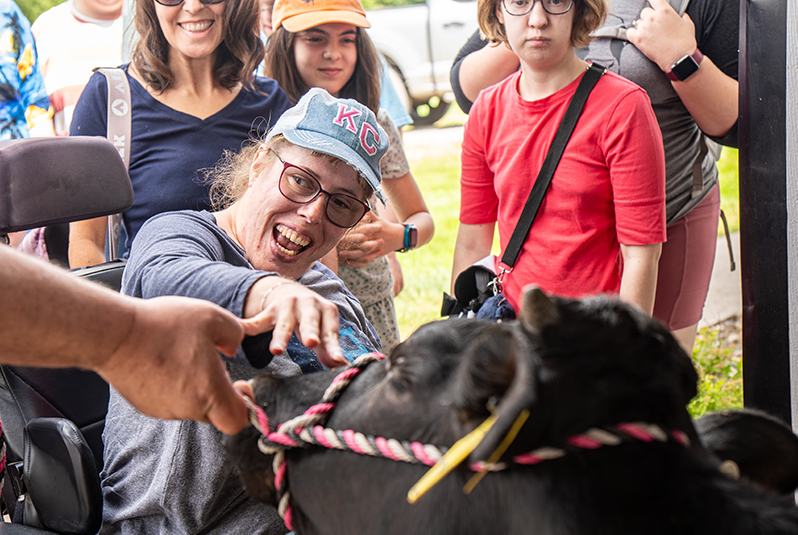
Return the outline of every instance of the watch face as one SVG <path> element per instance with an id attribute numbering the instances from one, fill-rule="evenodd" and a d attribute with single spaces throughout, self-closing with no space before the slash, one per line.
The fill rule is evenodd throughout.
<path id="1" fill-rule="evenodd" d="M 417 247 L 418 239 L 418 231 L 416 227 L 412 225 L 409 229 L 409 247 L 412 249 Z"/>
<path id="2" fill-rule="evenodd" d="M 672 72 L 680 81 L 684 81 L 697 71 L 699 69 L 699 65 L 692 56 L 686 55 L 672 66 Z"/>

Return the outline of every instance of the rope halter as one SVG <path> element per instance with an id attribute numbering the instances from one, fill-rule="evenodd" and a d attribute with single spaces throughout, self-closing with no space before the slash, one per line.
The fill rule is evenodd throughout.
<path id="1" fill-rule="evenodd" d="M 321 401 L 307 409 L 303 414 L 280 424 L 274 432 L 270 431 L 269 420 L 263 409 L 252 402 L 249 398 L 245 398 L 249 411 L 250 421 L 261 435 L 258 440 L 258 447 L 261 452 L 268 455 L 274 455 L 273 468 L 275 475 L 275 487 L 278 497 L 278 512 L 289 530 L 293 530 L 290 496 L 287 487 L 285 456 L 285 450 L 298 447 L 304 447 L 313 444 L 299 437 L 309 427 L 324 421 L 332 411 L 339 395 L 368 364 L 386 358 L 383 354 L 374 352 L 361 355 L 346 369 L 335 377 L 325 391 Z"/>
<path id="2" fill-rule="evenodd" d="M 450 448 L 367 435 L 351 430 L 335 430 L 318 425 L 326 419 L 335 407 L 335 402 L 340 394 L 369 363 L 386 358 L 381 353 L 368 353 L 357 358 L 351 366 L 336 376 L 326 390 L 320 403 L 312 406 L 302 414 L 277 426 L 277 431 L 270 431 L 270 422 L 263 409 L 246 397 L 251 422 L 261 435 L 258 440 L 258 448 L 263 454 L 274 455 L 273 466 L 278 503 L 278 512 L 289 530 L 293 530 L 292 513 L 286 475 L 285 450 L 317 446 L 433 467 L 446 456 L 447 451 L 457 449 L 457 443 Z M 647 443 L 673 441 L 686 447 L 690 445 L 689 437 L 682 431 L 675 429 L 668 432 L 658 425 L 644 422 L 625 422 L 610 426 L 592 428 L 568 438 L 562 448 L 544 447 L 512 457 L 511 462 L 520 465 L 534 465 L 549 460 L 561 458 L 570 452 L 597 449 L 636 441 Z M 478 474 L 500 471 L 508 468 L 509 463 L 487 462 L 469 464 L 469 469 Z"/>

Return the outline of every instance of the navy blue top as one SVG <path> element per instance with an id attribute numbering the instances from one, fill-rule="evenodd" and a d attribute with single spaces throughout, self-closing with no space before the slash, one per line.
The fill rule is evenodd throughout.
<path id="1" fill-rule="evenodd" d="M 202 175 L 199 170 L 211 167 L 219 160 L 225 150 L 239 150 L 246 139 L 263 135 L 290 105 L 287 96 L 274 80 L 256 76 L 255 85 L 260 92 L 243 89 L 226 107 L 204 120 L 175 110 L 154 99 L 145 88 L 128 74 L 131 94 L 132 112 L 130 166 L 129 172 L 134 192 L 134 204 L 123 216 L 128 248 L 145 220 L 159 213 L 186 209 L 201 210 L 210 209 L 208 186 L 202 184 Z M 105 75 L 94 73 L 84 90 L 75 108 L 69 135 L 107 136 L 107 84 Z"/>

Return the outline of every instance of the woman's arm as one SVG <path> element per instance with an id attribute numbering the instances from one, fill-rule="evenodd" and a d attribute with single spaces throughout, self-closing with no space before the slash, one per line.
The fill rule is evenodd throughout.
<path id="1" fill-rule="evenodd" d="M 494 44 L 489 43 L 487 46 L 464 57 L 460 65 L 459 74 L 460 87 L 464 95 L 472 102 L 476 99 L 480 91 L 503 80 L 507 77 L 518 70 L 520 63 L 516 54 L 502 43 Z"/>
<path id="2" fill-rule="evenodd" d="M 474 263 L 480 260 L 490 254 L 493 242 L 495 223 L 473 225 L 460 223 L 454 251 L 451 283 L 450 287 L 453 294 L 454 292 L 454 285 L 458 275 Z"/>
<path id="3" fill-rule="evenodd" d="M 696 72 L 684 81 L 672 81 L 673 87 L 701 130 L 708 135 L 715 137 L 722 137 L 728 133 L 737 121 L 738 115 L 738 82 L 720 70 L 710 58 L 705 56 Z M 636 28 L 630 28 L 627 32 L 628 39 L 634 45 L 664 72 L 670 72 L 672 64 L 686 55 L 692 54 L 697 48 L 694 24 L 689 15 L 679 16 L 666 0 L 651 0 L 651 7 L 642 9 Z"/>
<path id="4" fill-rule="evenodd" d="M 69 264 L 71 268 L 77 268 L 97 265 L 106 261 L 105 254 L 105 246 L 108 221 L 107 217 L 85 220 L 70 223 L 69 242 Z"/>
<path id="5" fill-rule="evenodd" d="M 30 366 L 62 367 L 77 366 L 96 371 L 140 411 L 154 417 L 208 421 L 225 433 L 236 433 L 247 423 L 245 407 L 232 388 L 216 349 L 233 356 L 244 334 L 237 317 L 206 301 L 176 297 L 161 297 L 150 300 L 133 299 L 73 276 L 35 258 L 0 247 L 0 293 L 4 298 L 0 307 L 0 323 L 5 327 L 0 342 L 0 357 L 3 363 Z"/>
<path id="6" fill-rule="evenodd" d="M 410 172 L 398 178 L 385 180 L 383 184 L 390 204 L 389 209 L 376 207 L 364 217 L 363 221 L 342 239 L 338 247 L 338 264 L 361 268 L 380 256 L 397 251 L 404 247 L 405 224 L 414 224 L 418 231 L 418 247 L 428 243 L 434 234 L 434 222 L 427 208 L 420 191 Z"/>
<path id="7" fill-rule="evenodd" d="M 620 299 L 636 306 L 650 316 L 653 311 L 658 269 L 658 265 L 662 244 L 657 244 L 638 246 L 622 245 L 621 250 L 623 261 L 623 272 L 621 278 Z"/>
<path id="8" fill-rule="evenodd" d="M 107 137 L 107 80 L 103 74 L 95 72 L 89 80 L 76 104 L 70 127 L 70 136 L 86 136 Z M 94 219 L 70 223 L 69 252 L 69 263 L 72 268 L 96 265 L 105 262 L 105 247 L 108 218 L 103 217 Z"/>
<path id="9" fill-rule="evenodd" d="M 285 351 L 295 330 L 302 344 L 315 351 L 321 364 L 330 368 L 348 364 L 338 343 L 339 323 L 339 314 L 337 306 L 312 290 L 295 281 L 274 275 L 260 278 L 250 288 L 244 303 L 245 332 L 249 335 L 255 335 L 272 330 L 272 334 L 269 349 L 272 355 L 278 355 Z"/>

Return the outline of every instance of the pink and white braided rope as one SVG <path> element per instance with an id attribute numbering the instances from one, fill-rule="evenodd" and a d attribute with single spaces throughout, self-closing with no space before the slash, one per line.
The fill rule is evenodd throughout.
<path id="1" fill-rule="evenodd" d="M 265 454 L 274 454 L 273 467 L 275 475 L 275 488 L 279 498 L 278 511 L 289 530 L 293 530 L 292 513 L 290 505 L 290 494 L 287 488 L 285 449 L 308 446 L 306 442 L 301 440 L 298 435 L 304 428 L 322 422 L 328 416 L 335 406 L 334 402 L 340 394 L 365 367 L 372 362 L 384 359 L 385 355 L 374 352 L 359 356 L 351 366 L 336 376 L 326 390 L 320 403 L 312 406 L 301 415 L 279 425 L 276 431 L 271 432 L 268 418 L 263 410 L 246 398 L 252 425 L 262 434 L 257 443 L 259 450 Z"/>
<path id="2" fill-rule="evenodd" d="M 252 424 L 262 434 L 257 443 L 261 453 L 274 455 L 273 468 L 275 475 L 275 486 L 279 499 L 278 512 L 283 518 L 288 529 L 292 530 L 292 514 L 286 476 L 285 451 L 290 448 L 316 445 L 339 450 L 411 463 L 432 466 L 438 462 L 449 448 L 373 436 L 350 430 L 334 430 L 317 424 L 325 419 L 335 406 L 335 400 L 343 389 L 370 363 L 386 357 L 378 353 L 369 353 L 361 356 L 346 370 L 335 377 L 325 393 L 320 403 L 312 406 L 301 415 L 279 425 L 276 432 L 270 432 L 269 420 L 262 409 L 247 399 Z M 686 447 L 691 445 L 686 433 L 675 429 L 668 433 L 659 425 L 643 422 L 624 422 L 608 428 L 592 428 L 566 439 L 568 449 L 544 447 L 513 457 L 512 462 L 522 465 L 533 465 L 565 456 L 569 450 L 578 449 L 594 450 L 607 446 L 616 446 L 631 440 L 646 442 L 667 442 L 671 439 Z M 504 470 L 509 466 L 505 463 L 490 464 L 481 462 L 471 464 L 469 468 L 475 472 Z"/>

